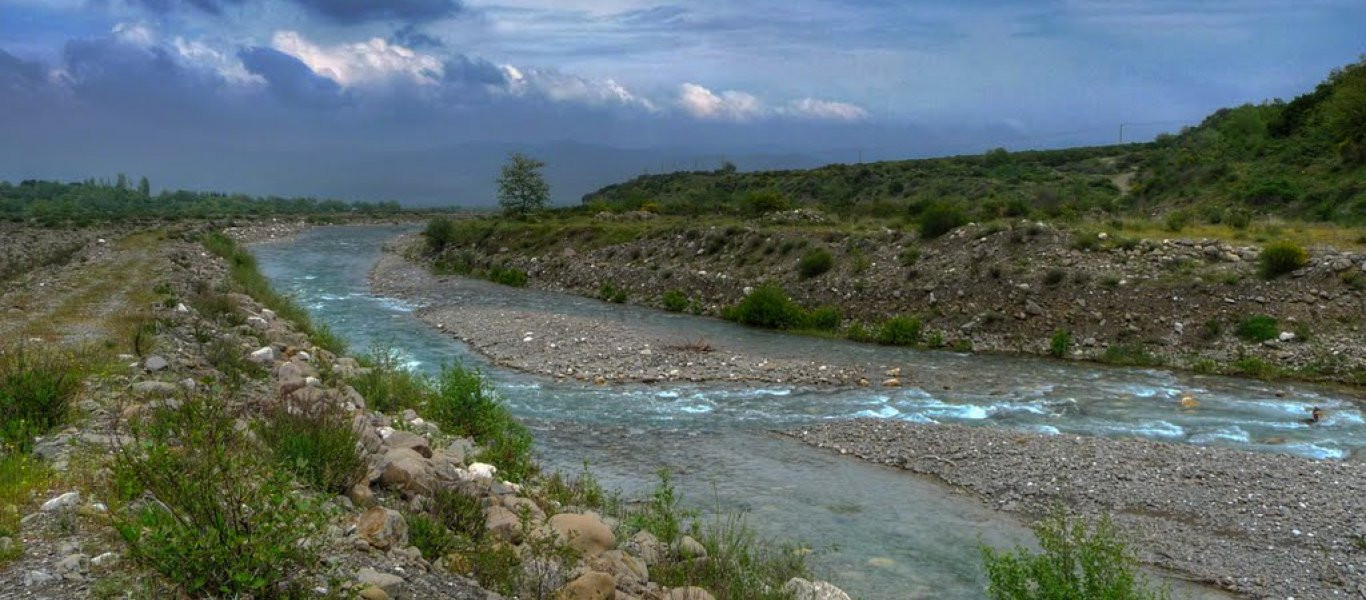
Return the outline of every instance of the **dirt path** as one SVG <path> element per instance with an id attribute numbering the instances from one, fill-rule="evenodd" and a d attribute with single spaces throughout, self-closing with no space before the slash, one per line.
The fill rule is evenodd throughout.
<path id="1" fill-rule="evenodd" d="M 66 345 L 78 345 L 106 340 L 123 344 L 139 324 L 141 314 L 148 305 L 157 300 L 156 285 L 167 265 L 163 256 L 167 245 L 159 232 L 139 232 L 93 249 L 83 258 L 59 267 L 37 269 L 9 283 L 0 295 L 0 340 L 15 342 L 41 341 Z"/>

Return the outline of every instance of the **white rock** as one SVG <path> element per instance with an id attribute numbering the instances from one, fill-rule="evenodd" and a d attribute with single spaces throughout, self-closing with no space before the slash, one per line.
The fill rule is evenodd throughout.
<path id="1" fill-rule="evenodd" d="M 261 365 L 271 363 L 279 359 L 279 353 L 274 347 L 267 346 L 251 352 L 248 359 Z"/>
<path id="2" fill-rule="evenodd" d="M 1282 342 L 1287 342 L 1292 341 L 1296 339 L 1296 334 L 1292 332 L 1288 331 L 1281 331 L 1278 336 L 1278 340 Z"/>
<path id="3" fill-rule="evenodd" d="M 185 313 L 189 313 L 190 309 L 186 305 L 182 303 L 178 303 L 174 310 L 175 312 L 184 314 Z"/>
<path id="4" fill-rule="evenodd" d="M 469 465 L 468 470 L 469 473 L 476 478 L 483 479 L 492 479 L 494 475 L 497 471 L 497 467 L 486 463 L 476 462 Z"/>
<path id="5" fill-rule="evenodd" d="M 41 506 L 41 510 L 45 512 L 52 512 L 74 508 L 80 504 L 81 498 L 79 491 L 71 491 L 63 494 L 47 501 Z"/>
<path id="6" fill-rule="evenodd" d="M 23 586 L 28 587 L 42 585 L 57 581 L 58 578 L 44 571 L 38 570 L 33 570 L 26 573 L 23 578 Z"/>

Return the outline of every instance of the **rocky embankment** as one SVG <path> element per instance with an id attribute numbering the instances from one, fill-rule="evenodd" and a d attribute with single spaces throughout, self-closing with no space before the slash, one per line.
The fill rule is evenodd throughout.
<path id="1" fill-rule="evenodd" d="M 325 525 L 314 538 L 297 541 L 320 552 L 316 569 L 293 575 L 293 583 L 324 597 L 491 600 L 502 597 L 476 584 L 472 565 L 482 559 L 465 554 L 422 556 L 405 515 L 421 511 L 443 490 L 472 498 L 492 556 L 521 557 L 511 564 L 525 586 L 518 596 L 567 600 L 711 600 L 709 591 L 698 587 L 668 587 L 651 580 L 651 569 L 662 561 L 706 561 L 706 549 L 687 536 L 670 545 L 611 516 L 552 500 L 540 479 L 517 485 L 500 478 L 498 466 L 475 460 L 481 450 L 472 439 L 452 436 L 409 410 L 391 415 L 367 408 L 366 399 L 348 382 L 366 371 L 357 360 L 314 346 L 306 334 L 249 296 L 231 293 L 211 306 L 230 306 L 233 314 L 206 315 L 181 302 L 158 302 L 149 316 L 157 325 L 145 356 L 119 355 L 119 366 L 91 377 L 78 401 L 80 418 L 65 430 L 37 439 L 34 455 L 57 471 L 56 483 L 22 520 L 17 537 L 0 539 L 5 555 L 23 549 L 0 572 L 0 596 L 31 598 L 94 598 L 132 593 L 160 597 L 177 594 L 133 557 L 112 526 L 109 512 L 121 509 L 111 498 L 110 461 L 132 443 L 130 424 L 160 408 L 174 408 L 206 394 L 236 414 L 238 429 L 248 431 L 272 414 L 340 410 L 351 419 L 367 469 L 364 477 L 343 495 L 320 498 Z M 160 253 L 170 258 L 162 277 L 168 298 L 186 298 L 224 288 L 228 266 L 191 242 L 167 240 Z M 828 584 L 795 579 L 787 584 L 797 600 L 840 600 L 849 598 Z M 229 395 L 220 386 L 227 380 L 239 380 L 241 388 Z"/>
<path id="2" fill-rule="evenodd" d="M 861 420 L 805 427 L 787 433 L 807 443 L 870 461 L 930 475 L 971 491 L 999 509 L 1040 517 L 1059 504 L 1092 516 L 1107 511 L 1133 540 L 1142 560 L 1255 598 L 1366 598 L 1366 464 L 1308 460 L 1290 456 L 1126 439 L 1037 435 L 993 428 L 949 425 L 921 425 L 881 420 Z"/>
<path id="3" fill-rule="evenodd" d="M 877 385 L 895 387 L 912 384 L 913 373 L 902 374 L 888 365 L 822 363 L 775 346 L 761 352 L 718 345 L 701 336 L 690 336 L 675 329 L 579 315 L 434 300 L 457 289 L 489 294 L 502 291 L 496 284 L 463 278 L 434 276 L 425 267 L 387 252 L 369 275 L 375 291 L 426 305 L 414 313 L 424 322 L 464 342 L 497 365 L 544 376 L 605 384 L 626 382 L 715 381 L 782 383 L 804 385 Z"/>
<path id="4" fill-rule="evenodd" d="M 533 287 L 596 297 L 605 284 L 624 291 L 627 302 L 662 307 L 665 292 L 682 291 L 697 312 L 715 315 L 763 282 L 776 282 L 804 306 L 837 306 L 846 320 L 875 324 L 897 314 L 917 315 L 923 320 L 927 337 L 937 333 L 944 343 L 981 351 L 1046 354 L 1055 331 L 1068 331 L 1074 344 L 1065 355 L 1077 359 L 1100 359 L 1110 348 L 1139 349 L 1169 365 L 1202 370 L 1228 370 L 1238 360 L 1256 359 L 1310 378 L 1351 381 L 1366 375 L 1366 253 L 1311 247 L 1309 266 L 1270 282 L 1257 275 L 1258 246 L 1210 240 L 1141 240 L 1078 234 L 1039 223 L 1020 222 L 1004 226 L 966 225 L 936 240 L 922 241 L 913 234 L 890 229 L 853 233 L 789 224 L 721 227 L 636 225 L 642 232 L 626 242 L 603 244 L 573 228 L 560 235 L 539 234 L 546 242 L 526 245 L 514 227 L 447 251 L 476 266 L 497 264 L 525 270 Z M 1249 315 L 1268 315 L 1279 321 L 1275 339 L 1249 343 L 1234 334 L 1239 323 Z M 797 263 L 814 249 L 825 249 L 833 258 L 830 271 L 804 278 Z"/>

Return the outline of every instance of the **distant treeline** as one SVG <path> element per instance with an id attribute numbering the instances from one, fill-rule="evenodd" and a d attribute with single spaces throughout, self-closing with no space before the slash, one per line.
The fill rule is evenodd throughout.
<path id="1" fill-rule="evenodd" d="M 136 185 L 122 174 L 114 182 L 90 180 L 72 183 L 50 181 L 26 180 L 16 184 L 0 180 L 0 219 L 17 222 L 36 222 L 43 225 L 83 225 L 99 222 L 114 222 L 135 219 L 173 219 L 269 216 L 274 215 L 356 215 L 380 216 L 396 214 L 404 209 L 396 202 L 345 202 L 332 199 L 261 197 L 213 192 L 169 191 L 151 194 L 149 181 L 143 177 Z"/>
<path id="2" fill-rule="evenodd" d="M 1122 213 L 1168 216 L 1177 221 L 1243 222 L 1258 214 L 1358 225 L 1366 222 L 1366 60 L 1332 72 L 1315 90 L 1287 102 L 1278 100 L 1219 110 L 1198 125 L 1148 143 L 1042 151 L 1011 152 L 1000 148 L 979 155 L 857 164 L 839 164 L 805 170 L 738 172 L 731 164 L 716 170 L 646 175 L 585 195 L 581 210 L 619 212 L 637 210 L 680 215 L 753 215 L 808 206 L 834 215 L 914 218 L 935 207 L 980 220 L 1022 216 L 1066 219 Z"/>

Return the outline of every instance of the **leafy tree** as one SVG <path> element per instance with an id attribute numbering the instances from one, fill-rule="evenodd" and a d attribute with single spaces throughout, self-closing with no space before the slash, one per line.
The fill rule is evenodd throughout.
<path id="1" fill-rule="evenodd" d="M 141 177 L 139 182 L 138 189 L 140 195 L 145 198 L 150 197 L 151 193 L 150 188 L 150 183 L 147 176 Z"/>
<path id="2" fill-rule="evenodd" d="M 499 187 L 498 196 L 499 203 L 506 214 L 522 217 L 546 207 L 549 199 L 549 187 L 539 171 L 546 164 L 520 153 L 512 153 L 503 168 L 497 182 Z"/>

